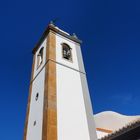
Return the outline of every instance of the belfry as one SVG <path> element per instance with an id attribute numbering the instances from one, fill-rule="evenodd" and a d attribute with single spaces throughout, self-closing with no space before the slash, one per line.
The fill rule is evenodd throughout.
<path id="1" fill-rule="evenodd" d="M 24 140 L 97 140 L 96 132 L 95 127 L 93 116 L 92 107 L 90 99 L 84 66 L 80 46 L 81 42 L 75 34 L 71 35 L 55 26 L 55 25 L 51 23 L 44 32 L 37 44 L 33 50 L 33 59 L 32 72 L 28 102 L 24 134 Z"/>

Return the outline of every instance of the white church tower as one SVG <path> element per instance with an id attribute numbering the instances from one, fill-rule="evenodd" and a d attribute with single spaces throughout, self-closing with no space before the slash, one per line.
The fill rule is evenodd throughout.
<path id="1" fill-rule="evenodd" d="M 61 30 L 57 27 L 52 24 L 49 24 L 33 51 L 34 56 L 32 70 L 32 75 L 30 84 L 30 88 L 27 111 L 24 134 L 24 140 L 96 140 L 96 133 L 91 103 L 88 88 L 85 71 L 82 58 L 81 50 L 80 46 L 81 42 L 75 35 L 72 36 L 65 32 Z"/>

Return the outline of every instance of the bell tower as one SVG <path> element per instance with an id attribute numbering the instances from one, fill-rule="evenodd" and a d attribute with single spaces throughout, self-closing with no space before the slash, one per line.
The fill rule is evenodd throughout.
<path id="1" fill-rule="evenodd" d="M 92 108 L 89 94 L 85 71 L 82 58 L 81 50 L 80 46 L 81 42 L 75 35 L 71 36 L 71 35 L 63 31 L 51 23 L 47 28 L 33 50 L 33 59 L 32 72 L 28 102 L 24 134 L 24 140 L 97 140 L 96 135 L 95 124 L 94 124 Z"/>

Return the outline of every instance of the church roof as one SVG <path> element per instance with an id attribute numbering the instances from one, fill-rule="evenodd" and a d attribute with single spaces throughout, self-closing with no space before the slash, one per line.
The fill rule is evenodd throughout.
<path id="1" fill-rule="evenodd" d="M 112 133 L 107 135 L 107 136 L 101 138 L 100 140 L 111 140 L 115 138 L 124 134 L 125 133 L 127 133 L 134 129 L 138 128 L 139 126 L 140 128 L 140 119 L 138 119 L 134 121 L 125 126 L 118 130 Z"/>
<path id="2" fill-rule="evenodd" d="M 113 136 L 111 135 L 119 131 L 120 130 L 126 130 L 126 125 L 128 129 L 129 127 L 129 125 L 134 123 L 134 125 L 136 121 L 137 123 L 137 119 L 139 123 L 140 119 L 140 116 L 128 116 L 120 114 L 115 112 L 110 111 L 106 111 L 104 112 L 99 113 L 95 115 L 94 114 L 94 118 L 97 132 L 98 139 L 105 138 L 109 136 Z M 107 140 L 106 138 L 105 140 Z"/>
<path id="3" fill-rule="evenodd" d="M 106 112 L 102 112 L 95 115 L 94 116 L 95 123 L 97 128 L 101 128 L 109 130 L 115 131 L 121 128 L 129 123 L 130 123 L 140 118 L 140 116 L 136 115 L 138 116 L 128 116 L 120 114 L 116 112 L 110 111 L 104 111 Z"/>

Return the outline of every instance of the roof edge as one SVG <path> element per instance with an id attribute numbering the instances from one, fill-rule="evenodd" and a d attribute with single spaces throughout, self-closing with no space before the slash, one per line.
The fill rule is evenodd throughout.
<path id="1" fill-rule="evenodd" d="M 109 134 L 106 136 L 99 139 L 100 140 L 108 140 L 115 139 L 117 137 L 130 131 L 133 129 L 138 128 L 136 127 L 140 127 L 140 119 L 136 119 L 136 120 L 119 129 L 119 130 L 114 131 L 113 133 Z"/>

